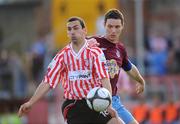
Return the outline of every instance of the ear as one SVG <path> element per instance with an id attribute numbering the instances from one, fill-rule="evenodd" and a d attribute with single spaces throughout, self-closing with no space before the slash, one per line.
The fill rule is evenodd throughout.
<path id="1" fill-rule="evenodd" d="M 106 25 L 105 20 L 104 22 L 104 28 Z"/>
<path id="2" fill-rule="evenodd" d="M 83 28 L 84 33 L 87 34 L 87 29 L 85 28 Z"/>
<path id="3" fill-rule="evenodd" d="M 124 25 L 122 25 L 121 28 L 121 30 L 124 29 Z"/>

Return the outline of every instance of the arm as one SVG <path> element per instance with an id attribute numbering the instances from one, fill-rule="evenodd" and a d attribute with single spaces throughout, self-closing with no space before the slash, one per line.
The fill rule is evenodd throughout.
<path id="1" fill-rule="evenodd" d="M 60 77 L 60 73 L 63 69 L 64 68 L 63 61 L 63 53 L 60 53 L 55 56 L 51 62 L 48 67 L 47 72 L 43 80 L 39 85 L 34 94 L 29 101 L 25 103 L 22 105 L 21 106 L 18 113 L 19 117 L 23 116 L 24 114 L 28 113 L 32 106 L 33 105 L 47 93 L 50 89 L 51 88 L 55 88 L 59 82 L 58 83 L 58 79 L 57 81 L 56 78 L 59 79 Z M 57 75 L 58 76 L 53 76 L 53 75 Z"/>
<path id="2" fill-rule="evenodd" d="M 34 104 L 44 96 L 50 89 L 50 85 L 47 83 L 44 82 L 40 83 L 34 94 L 29 101 L 25 103 L 22 105 L 21 106 L 19 110 L 18 115 L 20 117 L 27 113 L 31 108 L 33 104 Z"/>
<path id="3" fill-rule="evenodd" d="M 139 85 L 137 87 L 137 93 L 142 93 L 144 91 L 145 85 L 145 81 L 138 70 L 135 65 L 131 63 L 132 64 L 132 68 L 128 71 L 126 71 L 128 75 L 136 81 L 137 81 Z"/>
<path id="4" fill-rule="evenodd" d="M 109 78 L 103 78 L 102 80 L 101 78 L 102 86 L 107 89 L 108 89 L 108 90 L 111 94 L 112 96 L 112 90 Z"/>
<path id="5" fill-rule="evenodd" d="M 35 103 L 45 95 L 50 89 L 50 85 L 49 84 L 45 82 L 41 82 L 37 88 L 34 94 L 28 102 L 32 105 Z"/>
<path id="6" fill-rule="evenodd" d="M 102 85 L 102 86 L 108 90 L 110 93 L 112 97 L 112 90 L 109 78 L 103 78 L 101 79 Z M 108 106 L 107 110 L 110 114 L 112 117 L 116 117 L 117 119 L 118 120 L 119 120 L 118 117 L 117 113 L 113 107 L 112 106 L 112 102 L 109 107 Z"/>

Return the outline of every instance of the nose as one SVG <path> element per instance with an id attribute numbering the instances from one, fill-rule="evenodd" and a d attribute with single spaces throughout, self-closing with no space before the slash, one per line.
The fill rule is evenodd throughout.
<path id="1" fill-rule="evenodd" d="M 72 29 L 73 30 L 69 31 L 69 34 L 73 36 L 74 34 L 75 36 L 75 31 Z"/>
<path id="2" fill-rule="evenodd" d="M 113 27 L 112 30 L 113 33 L 117 30 Z"/>

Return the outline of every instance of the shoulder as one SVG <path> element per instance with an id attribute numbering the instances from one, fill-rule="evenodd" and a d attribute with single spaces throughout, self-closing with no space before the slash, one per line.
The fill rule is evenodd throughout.
<path id="1" fill-rule="evenodd" d="M 121 51 L 126 51 L 125 45 L 122 43 L 118 43 L 117 46 Z"/>
<path id="2" fill-rule="evenodd" d="M 98 55 L 103 53 L 103 52 L 99 47 L 95 46 L 95 47 L 88 48 L 88 49 L 92 55 Z"/>
<path id="3" fill-rule="evenodd" d="M 67 46 L 66 46 L 57 52 L 56 56 L 55 57 L 55 58 L 59 58 L 63 57 L 66 52 L 70 49 L 68 44 Z"/>
<path id="4" fill-rule="evenodd" d="M 60 49 L 58 53 L 63 53 L 68 51 L 69 49 L 70 51 L 70 45 L 69 44 L 67 45 L 63 48 L 61 50 Z"/>
<path id="5" fill-rule="evenodd" d="M 99 35 L 95 36 L 88 36 L 87 39 L 89 39 L 93 38 L 97 40 L 99 42 L 103 40 L 103 36 Z"/>
<path id="6" fill-rule="evenodd" d="M 90 51 L 90 55 L 91 55 L 93 59 L 97 59 L 102 62 L 105 62 L 106 60 L 105 56 L 102 50 L 98 47 L 91 47 L 93 48 L 89 49 Z"/>

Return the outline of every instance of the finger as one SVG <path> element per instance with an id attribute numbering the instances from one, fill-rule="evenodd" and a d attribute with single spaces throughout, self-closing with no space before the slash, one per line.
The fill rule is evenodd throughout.
<path id="1" fill-rule="evenodd" d="M 18 116 L 21 117 L 23 115 L 22 108 L 21 106 L 18 112 Z"/>
<path id="2" fill-rule="evenodd" d="M 19 111 L 18 116 L 21 117 L 26 113 L 27 113 L 28 109 L 26 107 L 22 106 L 21 106 Z"/>

